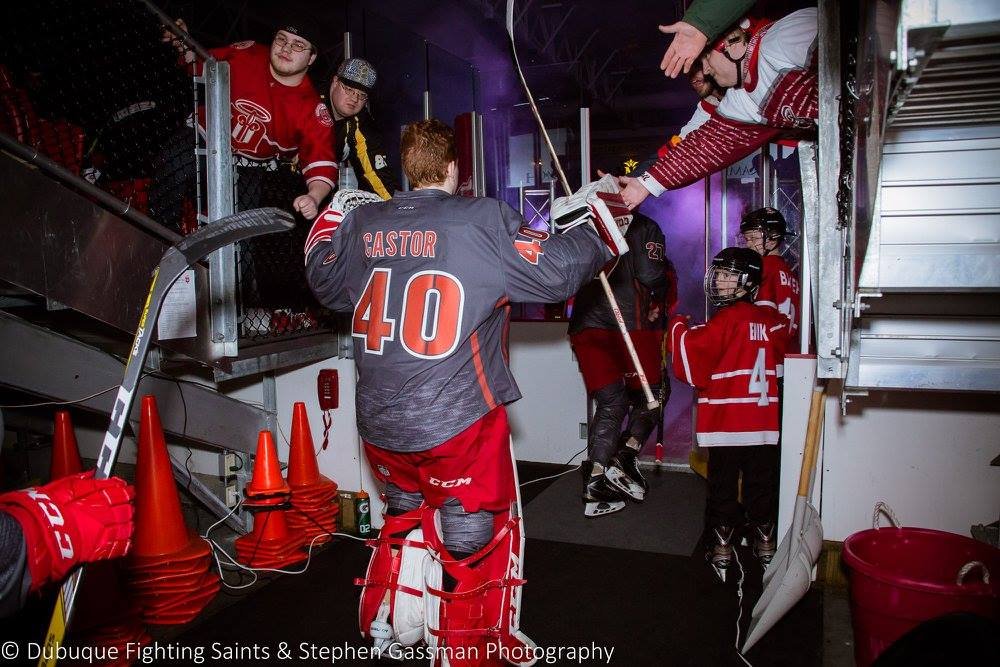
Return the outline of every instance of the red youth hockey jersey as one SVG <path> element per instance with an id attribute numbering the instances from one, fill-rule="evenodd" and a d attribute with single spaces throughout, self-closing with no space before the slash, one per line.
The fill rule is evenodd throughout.
<path id="1" fill-rule="evenodd" d="M 365 441 L 389 450 L 403 452 L 424 451 L 455 436 L 495 407 L 521 397 L 508 365 L 507 338 L 510 301 L 558 302 L 570 297 L 610 259 L 610 252 L 590 225 L 581 225 L 558 237 L 527 227 L 524 219 L 508 205 L 493 199 L 453 196 L 434 188 L 397 193 L 388 201 L 364 205 L 351 212 L 341 223 L 325 214 L 316 221 L 306 243 L 306 276 L 320 303 L 334 310 L 353 311 L 352 330 L 358 374 L 356 403 L 359 432 Z"/>
<path id="2" fill-rule="evenodd" d="M 781 255 L 767 255 L 763 257 L 762 281 L 755 301 L 756 305 L 768 307 L 776 310 L 785 318 L 789 328 L 788 336 L 792 340 L 798 331 L 800 296 L 800 286 L 797 278 Z"/>
<path id="3" fill-rule="evenodd" d="M 245 40 L 229 46 L 209 50 L 213 57 L 230 63 L 231 143 L 235 153 L 251 160 L 290 159 L 299 154 L 300 170 L 306 181 L 320 180 L 336 188 L 337 172 L 333 146 L 333 120 L 307 76 L 298 86 L 286 86 L 275 79 L 270 70 L 270 49 L 266 46 Z"/>
<path id="4" fill-rule="evenodd" d="M 778 371 L 787 343 L 787 326 L 776 311 L 742 301 L 722 308 L 704 325 L 688 327 L 683 318 L 675 317 L 668 326 L 675 376 L 698 389 L 696 428 L 697 441 L 700 446 L 745 446 L 777 444 L 780 430 L 777 383 Z"/>
<path id="5" fill-rule="evenodd" d="M 666 190 L 683 187 L 734 163 L 782 133 L 793 131 L 813 130 L 818 116 L 818 85 L 816 51 L 817 25 L 817 8 L 807 8 L 792 13 L 755 34 L 748 45 L 747 56 L 743 61 L 744 87 L 728 90 L 713 115 L 687 134 L 679 145 L 637 178 L 652 194 L 657 197 Z"/>

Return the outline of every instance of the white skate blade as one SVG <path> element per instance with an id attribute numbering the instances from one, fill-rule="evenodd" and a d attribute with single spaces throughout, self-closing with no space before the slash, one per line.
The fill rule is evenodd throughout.
<path id="1" fill-rule="evenodd" d="M 585 516 L 591 518 L 613 513 L 624 509 L 627 504 L 623 501 L 616 501 L 612 502 L 602 501 L 589 501 L 585 503 Z"/>
<path id="2" fill-rule="evenodd" d="M 613 486 L 633 499 L 637 501 L 644 501 L 644 491 L 642 486 L 632 480 L 620 469 L 610 465 L 605 471 L 605 475 L 608 480 Z"/>

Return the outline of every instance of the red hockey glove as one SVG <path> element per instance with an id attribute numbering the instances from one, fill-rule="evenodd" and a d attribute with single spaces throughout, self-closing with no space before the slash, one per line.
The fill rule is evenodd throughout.
<path id="1" fill-rule="evenodd" d="M 133 528 L 133 487 L 118 478 L 97 481 L 92 471 L 65 477 L 38 488 L 29 488 L 0 495 L 0 510 L 11 514 L 20 524 L 25 538 L 29 571 L 32 577 L 31 590 L 36 590 L 48 582 L 61 580 L 78 563 L 115 558 L 125 555 L 130 547 Z"/>

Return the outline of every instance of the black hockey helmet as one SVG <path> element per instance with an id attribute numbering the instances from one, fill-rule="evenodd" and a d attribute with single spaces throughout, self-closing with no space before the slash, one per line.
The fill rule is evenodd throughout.
<path id="1" fill-rule="evenodd" d="M 787 235 L 787 226 L 785 218 L 780 211 L 772 207 L 764 207 L 749 212 L 743 215 L 740 226 L 740 232 L 744 234 L 748 231 L 758 229 L 762 230 L 768 239 L 783 238 Z"/>
<path id="2" fill-rule="evenodd" d="M 704 290 L 711 303 L 716 306 L 725 306 L 740 300 L 754 300 L 760 286 L 762 277 L 762 259 L 756 252 L 748 248 L 730 247 L 722 250 L 714 257 L 710 266 L 706 272 L 704 280 Z M 719 277 L 735 278 L 735 284 L 719 286 Z"/>

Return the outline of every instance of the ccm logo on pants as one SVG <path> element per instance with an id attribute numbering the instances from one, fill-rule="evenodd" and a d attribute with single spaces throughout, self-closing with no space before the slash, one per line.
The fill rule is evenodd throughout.
<path id="1" fill-rule="evenodd" d="M 431 485 L 443 488 L 453 488 L 465 485 L 471 485 L 472 479 L 469 477 L 458 478 L 450 480 L 441 480 L 430 476 L 429 481 Z"/>

